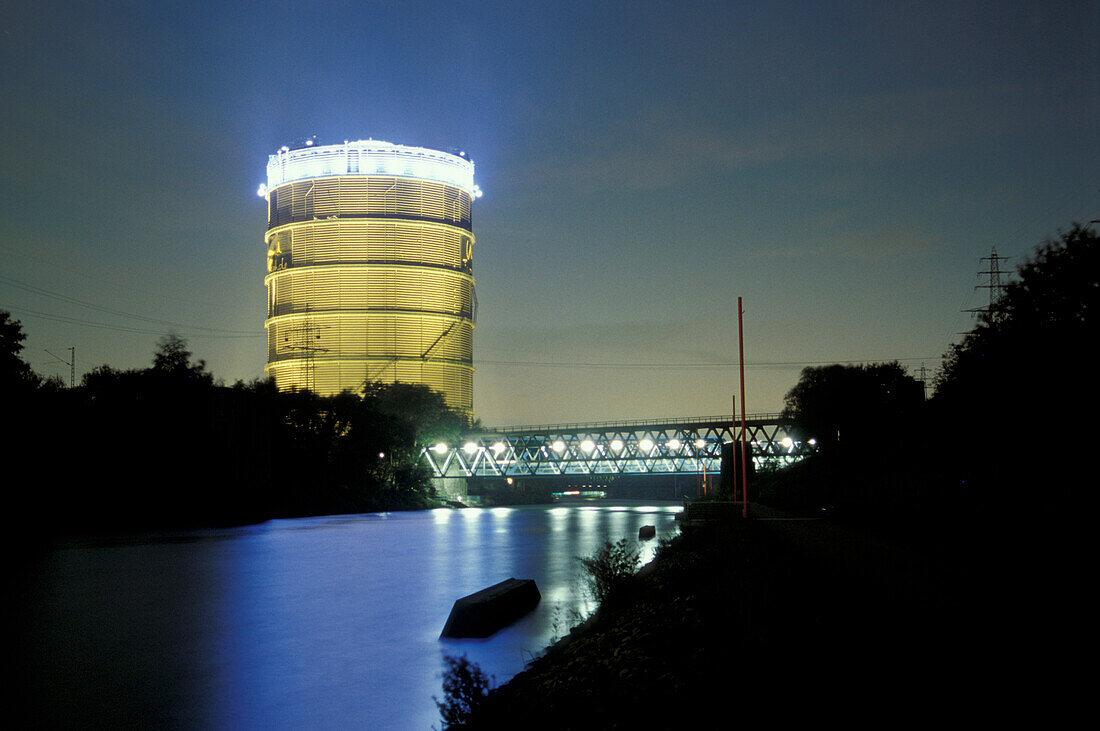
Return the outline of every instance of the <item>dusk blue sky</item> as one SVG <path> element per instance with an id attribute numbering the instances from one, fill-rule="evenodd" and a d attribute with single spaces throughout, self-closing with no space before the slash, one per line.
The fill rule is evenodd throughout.
<path id="1" fill-rule="evenodd" d="M 265 202 L 256 195 L 269 154 L 292 139 L 315 134 L 323 144 L 370 137 L 408 145 L 462 148 L 476 161 L 475 272 L 480 309 L 474 344 L 476 412 L 489 426 L 729 413 L 737 377 L 736 297 L 744 297 L 748 411 L 775 411 L 805 365 L 893 360 L 930 374 L 988 296 L 978 274 L 993 245 L 1013 269 L 1042 241 L 1075 222 L 1100 218 L 1100 8 L 1097 2 L 441 2 L 5 2 L 0 11 L 0 222 L 0 305 L 24 323 L 27 359 L 42 375 L 69 375 L 52 356 L 76 347 L 77 375 L 104 362 L 120 369 L 149 365 L 159 335 L 174 329 L 226 383 L 263 376 Z"/>

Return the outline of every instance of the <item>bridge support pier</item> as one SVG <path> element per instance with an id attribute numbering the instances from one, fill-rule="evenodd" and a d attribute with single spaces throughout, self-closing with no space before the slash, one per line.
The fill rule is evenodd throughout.
<path id="1" fill-rule="evenodd" d="M 464 477 L 431 477 L 432 481 L 438 495 L 442 499 L 468 503 L 468 492 L 467 479 Z"/>

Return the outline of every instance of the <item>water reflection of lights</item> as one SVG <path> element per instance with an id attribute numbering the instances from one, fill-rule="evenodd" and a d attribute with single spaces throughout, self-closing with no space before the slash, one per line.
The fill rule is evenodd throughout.
<path id="1" fill-rule="evenodd" d="M 434 522 L 437 523 L 445 523 L 449 522 L 454 511 L 452 508 L 437 508 L 430 511 Z"/>
<path id="2" fill-rule="evenodd" d="M 600 509 L 599 507 L 582 506 L 577 510 L 582 521 L 586 523 L 589 523 L 597 520 Z"/>
<path id="3" fill-rule="evenodd" d="M 551 532 L 556 533 L 566 531 L 568 522 L 566 518 L 570 511 L 569 508 L 558 507 L 549 509 L 548 513 L 550 517 L 550 526 Z"/>
<path id="4" fill-rule="evenodd" d="M 542 592 L 544 600 L 556 603 L 567 603 L 574 599 L 574 593 L 568 585 L 556 585 L 548 588 L 546 591 Z"/>

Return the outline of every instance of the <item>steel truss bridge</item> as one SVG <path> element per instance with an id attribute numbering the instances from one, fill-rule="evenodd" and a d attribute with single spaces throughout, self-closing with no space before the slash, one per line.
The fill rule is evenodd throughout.
<path id="1" fill-rule="evenodd" d="M 486 477 L 523 477 L 585 475 L 682 475 L 720 472 L 723 444 L 734 443 L 741 431 L 739 416 L 720 416 L 513 427 L 467 435 L 454 444 L 440 443 L 424 449 L 422 455 L 437 478 Z M 813 450 L 813 442 L 803 444 L 787 432 L 791 423 L 777 414 L 753 414 L 745 419 L 745 431 L 756 467 L 790 464 Z"/>

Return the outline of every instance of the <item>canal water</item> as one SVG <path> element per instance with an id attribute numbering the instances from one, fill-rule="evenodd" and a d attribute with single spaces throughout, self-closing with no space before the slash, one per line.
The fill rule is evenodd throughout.
<path id="1" fill-rule="evenodd" d="M 86 727 L 427 729 L 440 723 L 433 695 L 442 698 L 443 655 L 465 655 L 502 683 L 593 608 L 586 594 L 583 568 L 577 558 L 593 554 L 605 541 L 628 537 L 649 560 L 657 541 L 636 542 L 640 526 L 656 525 L 658 539 L 678 533 L 675 503 L 602 501 L 584 504 L 363 514 L 276 521 L 242 528 L 73 543 L 51 551 L 40 564 L 23 598 L 23 700 L 38 726 Z M 511 577 L 535 579 L 543 597 L 538 608 L 521 620 L 487 640 L 439 640 L 439 635 L 455 599 Z"/>

